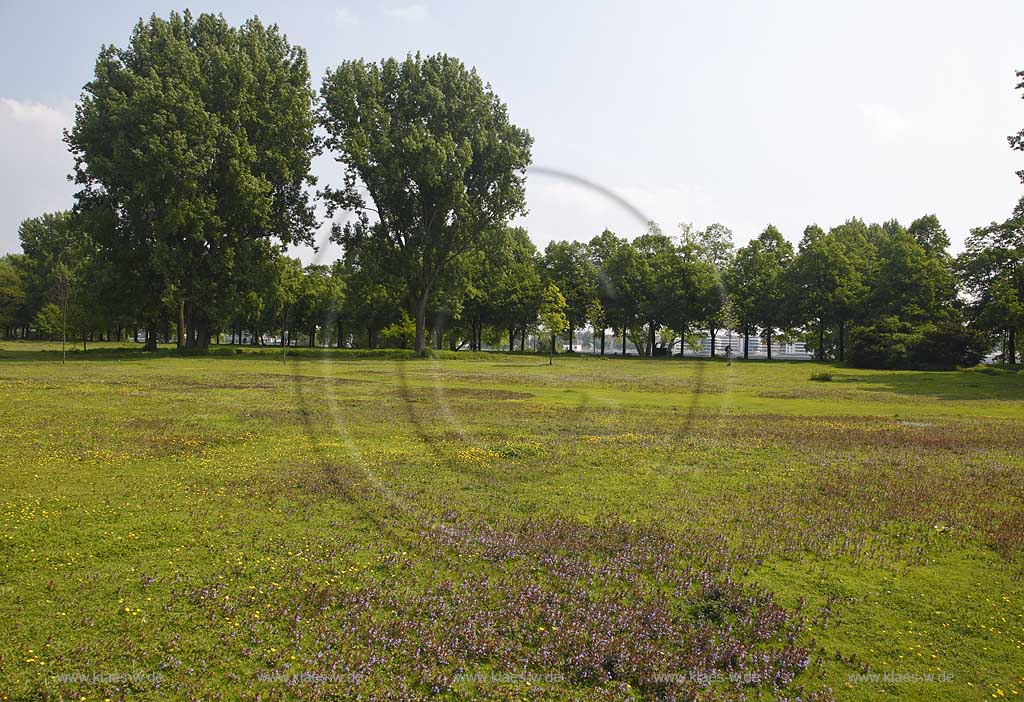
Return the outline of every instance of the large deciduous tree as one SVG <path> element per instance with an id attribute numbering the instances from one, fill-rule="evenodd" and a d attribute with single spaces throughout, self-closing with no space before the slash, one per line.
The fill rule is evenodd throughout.
<path id="1" fill-rule="evenodd" d="M 496 253 L 500 262 L 499 275 L 493 284 L 491 294 L 499 322 L 508 328 L 509 340 L 509 351 L 514 350 L 515 334 L 520 333 L 520 348 L 524 350 L 526 334 L 530 326 L 535 323 L 543 297 L 544 288 L 540 274 L 539 256 L 525 229 L 513 227 L 506 232 L 501 249 Z"/>
<path id="2" fill-rule="evenodd" d="M 605 334 L 608 327 L 613 326 L 620 321 L 620 296 L 615 282 L 612 278 L 612 263 L 620 251 L 629 247 L 629 242 L 607 229 L 591 240 L 588 247 L 597 276 L 595 298 L 587 315 L 594 327 L 595 333 L 600 333 L 600 354 L 605 355 Z"/>
<path id="3" fill-rule="evenodd" d="M 946 318 L 953 307 L 956 295 L 956 280 L 951 266 L 952 262 L 944 250 L 928 249 L 908 231 L 891 222 L 888 234 L 881 237 L 877 250 L 878 254 L 877 265 L 872 272 L 871 291 L 866 301 L 874 317 L 892 316 L 913 324 L 938 321 Z"/>
<path id="4" fill-rule="evenodd" d="M 542 263 L 545 281 L 557 286 L 564 296 L 567 306 L 569 351 L 573 351 L 575 331 L 587 323 L 587 312 L 597 297 L 597 272 L 586 244 L 575 241 L 554 241 L 549 243 L 545 250 Z"/>
<path id="5" fill-rule="evenodd" d="M 1003 222 L 972 230 L 966 242 L 966 250 L 958 260 L 958 267 L 963 283 L 972 298 L 970 302 L 975 320 L 983 328 L 992 332 L 1001 332 L 1004 336 L 1004 362 L 1016 363 L 1018 334 L 1024 327 L 1024 198 L 1020 199 L 1010 218 Z M 1011 149 L 1024 152 L 1024 128 L 1008 138 Z M 1015 73 L 1022 81 L 1015 86 L 1024 92 L 1024 70 Z M 1024 169 L 1015 172 L 1024 183 Z"/>
<path id="6" fill-rule="evenodd" d="M 1005 335 L 1004 362 L 1016 363 L 1018 334 L 1024 327 L 1024 198 L 1022 198 L 1011 217 L 1003 222 L 972 230 L 966 241 L 965 250 L 957 260 L 957 267 L 964 285 L 970 296 L 969 305 L 976 324 L 985 331 Z"/>
<path id="7" fill-rule="evenodd" d="M 364 213 L 372 210 L 376 221 L 336 230 L 336 237 L 346 248 L 362 238 L 373 237 L 385 244 L 392 268 L 407 280 L 408 303 L 416 324 L 415 350 L 422 355 L 426 347 L 426 312 L 436 284 L 453 259 L 476 247 L 484 234 L 525 211 L 524 181 L 533 138 L 510 122 L 506 107 L 478 75 L 457 59 L 443 54 L 424 58 L 417 54 L 402 61 L 387 59 L 378 64 L 355 61 L 346 62 L 327 74 L 322 90 L 322 123 L 328 134 L 327 143 L 346 170 L 344 185 L 324 191 L 332 205 Z"/>
<path id="8" fill-rule="evenodd" d="M 845 328 L 848 322 L 858 317 L 869 290 L 867 286 L 873 247 L 866 235 L 867 228 L 862 221 L 854 219 L 825 233 L 815 224 L 806 228 L 790 273 L 790 282 L 794 305 L 801 322 L 813 321 L 817 329 L 816 353 L 819 359 L 824 359 L 826 350 L 826 330 L 834 326 L 837 332 L 835 347 L 839 361 L 844 359 Z"/>
<path id="9" fill-rule="evenodd" d="M 718 331 L 729 326 L 733 322 L 731 305 L 727 305 L 728 297 L 724 281 L 734 257 L 733 234 L 729 228 L 719 223 L 713 223 L 706 228 L 696 233 L 689 242 L 684 238 L 680 246 L 691 272 L 691 296 L 699 317 L 707 326 L 710 338 L 710 356 L 716 356 L 716 342 Z"/>
<path id="10" fill-rule="evenodd" d="M 0 326 L 3 330 L 6 337 L 13 337 L 13 329 L 17 324 L 26 300 L 26 295 L 22 267 L 25 256 L 15 255 L 8 255 L 0 258 Z"/>
<path id="11" fill-rule="evenodd" d="M 767 357 L 771 360 L 771 342 L 776 329 L 787 325 L 793 315 L 791 307 L 792 296 L 787 289 L 788 278 L 787 271 L 794 257 L 793 247 L 773 225 L 769 225 L 759 236 L 737 251 L 727 278 L 729 289 L 734 301 L 734 308 L 745 338 L 744 357 L 748 357 L 749 336 L 755 328 L 759 327 L 767 345 Z"/>
<path id="12" fill-rule="evenodd" d="M 117 310 L 125 310 L 125 299 L 118 294 L 117 278 L 98 254 L 95 242 L 83 229 L 81 219 L 70 212 L 56 212 L 25 220 L 18 229 L 24 257 L 27 302 L 32 315 L 36 314 L 48 305 L 55 305 L 60 310 L 62 330 L 73 338 L 85 341 L 89 335 L 105 329 Z M 52 311 L 43 317 L 53 317 Z"/>
<path id="13" fill-rule="evenodd" d="M 220 16 L 203 14 L 195 19 L 188 11 L 164 19 L 154 16 L 137 24 L 126 48 L 103 46 L 96 63 L 94 78 L 85 87 L 73 127 L 65 138 L 74 156 L 79 208 L 94 225 L 91 231 L 125 278 L 135 281 L 134 294 L 143 300 L 151 332 L 164 295 L 173 289 L 188 325 L 188 346 L 205 350 L 218 322 L 228 317 L 233 278 L 246 275 L 238 266 L 241 249 L 273 237 L 284 243 L 311 243 L 315 222 L 306 186 L 313 183 L 308 166 L 317 149 L 312 111 L 313 97 L 305 51 L 290 44 L 277 28 L 253 19 L 235 29 Z"/>

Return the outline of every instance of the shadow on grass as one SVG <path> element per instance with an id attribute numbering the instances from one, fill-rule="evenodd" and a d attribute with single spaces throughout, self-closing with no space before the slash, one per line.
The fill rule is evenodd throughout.
<path id="1" fill-rule="evenodd" d="M 852 384 L 862 389 L 947 400 L 1011 400 L 1024 401 L 1024 374 L 1011 370 L 1004 371 L 995 369 L 974 368 L 965 370 L 945 371 L 877 371 L 861 374 L 838 374 L 833 376 L 832 382 Z"/>
<path id="2" fill-rule="evenodd" d="M 68 348 L 66 362 L 101 361 L 146 361 L 160 359 L 187 359 L 192 358 L 261 360 L 280 363 L 285 360 L 292 362 L 334 360 L 340 361 L 365 359 L 384 360 L 419 360 L 413 349 L 346 349 L 315 347 L 297 347 L 230 345 L 216 345 L 202 353 L 185 352 L 180 354 L 174 345 L 161 345 L 156 352 L 142 351 L 142 344 L 121 344 L 100 342 L 86 350 Z M 0 341 L 0 361 L 60 363 L 62 358 L 60 346 L 51 342 L 25 341 Z M 431 351 L 428 358 L 457 359 L 494 359 L 496 355 L 510 355 L 492 352 L 448 351 Z"/>

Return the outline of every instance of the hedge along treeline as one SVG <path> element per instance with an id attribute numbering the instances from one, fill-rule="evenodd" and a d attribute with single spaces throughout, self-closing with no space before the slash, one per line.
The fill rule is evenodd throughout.
<path id="1" fill-rule="evenodd" d="M 471 346 L 520 342 L 536 328 L 548 284 L 558 286 L 569 328 L 595 327 L 602 338 L 609 327 L 644 354 L 675 345 L 697 330 L 732 329 L 767 340 L 801 335 L 820 356 L 886 366 L 969 363 L 1000 343 L 1004 360 L 1016 361 L 1016 332 L 1022 325 L 1024 204 L 1006 222 L 973 231 L 965 253 L 955 261 L 946 252 L 948 238 L 933 215 L 920 218 L 905 229 L 896 222 L 870 225 L 855 219 L 828 231 L 808 226 L 797 250 L 773 227 L 734 252 L 729 231 L 720 225 L 667 237 L 654 226 L 630 242 L 606 231 L 587 244 L 557 241 L 540 256 L 524 231 L 507 226 L 526 207 L 523 185 L 533 139 L 509 120 L 507 108 L 473 70 L 447 55 L 346 63 L 328 72 L 318 98 L 311 85 L 305 53 L 256 19 L 232 28 L 220 16 L 187 14 L 139 21 L 126 48 L 104 47 L 66 139 L 75 159 L 75 180 L 80 186 L 75 211 L 28 220 L 20 228 L 24 252 L 0 262 L 0 313 L 7 334 L 55 334 L 57 325 L 80 338 L 142 327 L 149 347 L 173 329 L 183 345 L 203 350 L 219 332 L 252 338 L 305 335 L 309 342 L 409 345 Z M 310 159 L 326 146 L 345 169 L 342 183 L 326 183 L 319 194 L 330 208 L 354 215 L 331 234 L 345 252 L 335 265 L 304 268 L 283 254 L 286 245 L 313 242 Z M 319 123 L 328 134 L 321 143 L 313 132 Z"/>

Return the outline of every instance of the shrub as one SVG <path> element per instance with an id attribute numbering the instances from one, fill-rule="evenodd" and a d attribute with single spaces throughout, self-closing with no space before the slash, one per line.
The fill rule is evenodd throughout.
<path id="1" fill-rule="evenodd" d="M 893 317 L 884 317 L 874 325 L 854 327 L 851 331 L 849 361 L 852 366 L 868 368 L 948 370 L 960 366 L 972 366 L 977 364 L 988 350 L 990 343 L 984 334 L 963 324 L 954 317 L 939 322 L 913 325 Z"/>
<path id="2" fill-rule="evenodd" d="M 958 366 L 970 367 L 978 364 L 990 348 L 991 344 L 986 335 L 975 329 L 965 326 L 954 320 L 949 320 L 933 325 L 929 325 L 923 329 L 921 341 L 911 349 L 911 361 L 919 367 L 947 369 Z"/>
<path id="3" fill-rule="evenodd" d="M 901 368 L 908 360 L 910 348 L 919 340 L 915 338 L 912 326 L 892 317 L 883 317 L 875 325 L 857 326 L 850 329 L 849 358 L 850 365 L 863 368 Z"/>
<path id="4" fill-rule="evenodd" d="M 64 316 L 62 310 L 55 304 L 50 303 L 43 306 L 39 311 L 35 319 L 35 325 L 39 332 L 49 339 L 60 339 L 64 328 Z"/>
<path id="5" fill-rule="evenodd" d="M 386 347 L 406 349 L 413 347 L 415 343 L 416 327 L 415 321 L 406 313 L 403 311 L 401 320 L 390 325 L 381 330 L 380 335 L 380 340 Z"/>

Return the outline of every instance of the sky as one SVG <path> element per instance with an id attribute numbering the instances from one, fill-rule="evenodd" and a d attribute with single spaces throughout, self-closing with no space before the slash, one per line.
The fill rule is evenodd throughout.
<path id="1" fill-rule="evenodd" d="M 580 181 L 611 191 L 672 234 L 683 221 L 702 227 L 717 221 L 731 228 L 739 246 L 773 223 L 795 244 L 810 222 L 828 228 L 855 216 L 872 222 L 896 218 L 906 225 L 921 214 L 937 213 L 958 250 L 971 228 L 1006 218 L 1024 190 L 1014 172 L 1024 167 L 1024 155 L 1008 148 L 1006 137 L 1024 127 L 1024 107 L 1014 70 L 1024 70 L 1024 1 L 983 0 L 973 3 L 927 0 L 824 2 L 819 0 L 686 2 L 534 2 L 496 3 L 405 0 L 321 2 L 196 2 L 186 5 L 163 2 L 73 2 L 0 0 L 0 254 L 19 250 L 17 227 L 23 219 L 73 205 L 74 186 L 65 179 L 73 163 L 62 141 L 62 130 L 73 122 L 75 105 L 102 44 L 125 45 L 138 18 L 185 9 L 222 13 L 234 25 L 254 15 L 280 26 L 291 42 L 307 48 L 314 87 L 318 88 L 327 69 L 351 58 L 376 59 L 445 52 L 474 67 L 509 107 L 511 120 L 534 135 L 533 169 L 527 178 L 528 215 L 520 221 L 540 248 L 557 239 L 589 240 L 607 227 L 629 239 L 645 230 L 632 209 Z M 327 153 L 313 163 L 322 184 L 340 182 L 341 169 Z M 306 260 L 333 260 L 338 251 L 326 244 L 320 252 L 292 251 Z M 325 221 L 318 238 L 325 242 L 329 226 Z"/>

